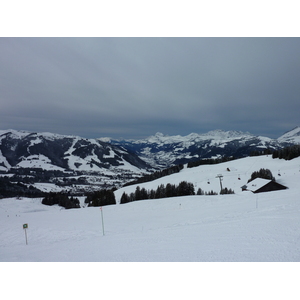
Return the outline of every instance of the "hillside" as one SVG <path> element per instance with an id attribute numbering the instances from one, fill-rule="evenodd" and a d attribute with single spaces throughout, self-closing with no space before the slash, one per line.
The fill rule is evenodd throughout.
<path id="1" fill-rule="evenodd" d="M 246 158 L 212 166 L 201 166 L 190 169 L 184 169 L 180 172 L 142 185 L 148 188 L 156 187 L 157 184 L 187 180 L 208 191 L 206 180 L 210 179 L 209 189 L 219 190 L 219 182 L 215 174 L 223 173 L 223 185 L 235 189 L 235 195 L 199 196 L 191 196 L 139 201 L 126 204 L 120 204 L 103 207 L 105 236 L 102 231 L 101 213 L 99 207 L 66 210 L 56 206 L 43 206 L 40 199 L 23 198 L 21 201 L 14 198 L 0 200 L 0 261 L 7 261 L 135 261 L 139 262 L 146 261 L 210 261 L 300 261 L 300 249 L 299 230 L 300 226 L 299 177 L 300 157 L 289 161 L 263 156 Z M 241 191 L 240 187 L 247 182 L 252 171 L 261 168 L 270 168 L 277 181 L 287 186 L 287 190 L 257 194 Z M 22 227 L 23 223 L 28 223 L 28 245 L 25 244 L 24 231 Z M 124 190 L 135 189 L 134 185 L 115 191 L 118 200 Z M 277 176 L 279 169 L 281 176 Z M 81 198 L 82 205 L 85 198 Z"/>
<path id="2" fill-rule="evenodd" d="M 287 143 L 300 144 L 300 127 L 298 126 L 282 135 L 282 136 L 278 138 L 278 141 L 281 142 Z"/>
<path id="3" fill-rule="evenodd" d="M 135 154 L 128 151 L 122 147 L 114 145 L 104 142 L 99 139 L 87 139 L 75 136 L 68 136 L 49 133 L 33 133 L 25 131 L 7 130 L 5 131 L 0 131 L 0 176 L 5 177 L 12 178 L 11 182 L 22 182 L 44 191 L 55 190 L 71 190 L 75 193 L 82 193 L 88 190 L 113 187 L 122 185 L 124 181 L 129 180 L 146 172 L 152 168 Z M 49 187 L 44 189 L 45 184 Z"/>
<path id="4" fill-rule="evenodd" d="M 250 178 L 252 173 L 259 170 L 261 168 L 269 169 L 275 177 L 277 182 L 285 185 L 294 184 L 294 176 L 300 176 L 300 163 L 297 164 L 300 160 L 299 158 L 288 161 L 277 159 L 272 159 L 271 155 L 268 156 L 248 157 L 214 165 L 203 165 L 198 167 L 190 168 L 186 167 L 178 173 L 163 177 L 153 181 L 136 185 L 129 186 L 118 189 L 115 193 L 118 200 L 119 201 L 123 192 L 129 193 L 134 192 L 137 186 L 144 187 L 146 190 L 155 189 L 161 184 L 165 185 L 169 183 L 178 185 L 182 181 L 192 182 L 197 192 L 198 187 L 207 192 L 212 190 L 218 193 L 220 192 L 220 181 L 217 175 L 223 175 L 222 182 L 222 186 L 232 189 L 236 193 L 241 192 L 241 188 Z"/>
<path id="5" fill-rule="evenodd" d="M 75 136 L 67 136 L 50 133 L 33 133 L 22 131 L 9 130 L 7 131 L 0 131 L 0 144 L 1 148 L 0 165 L 2 171 L 8 171 L 12 168 L 41 168 L 46 170 L 73 171 L 96 171 L 100 172 L 109 169 L 113 167 L 119 169 L 127 169 L 131 164 L 131 168 L 145 169 L 149 166 L 135 155 L 127 151 L 123 148 L 106 143 L 98 139 L 87 139 Z"/>

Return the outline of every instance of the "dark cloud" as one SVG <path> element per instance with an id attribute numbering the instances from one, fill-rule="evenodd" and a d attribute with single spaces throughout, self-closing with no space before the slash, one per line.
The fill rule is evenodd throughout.
<path id="1" fill-rule="evenodd" d="M 287 130 L 299 125 L 300 102 L 298 98 L 300 93 L 300 62 L 298 58 L 300 47 L 300 38 L 0 38 L 0 116 L 2 129 L 12 128 L 34 131 L 48 131 L 92 137 L 108 136 L 129 138 L 144 137 L 160 131 L 166 134 L 188 134 L 192 132 L 200 133 L 215 129 L 248 131 L 255 134 L 277 137 Z"/>

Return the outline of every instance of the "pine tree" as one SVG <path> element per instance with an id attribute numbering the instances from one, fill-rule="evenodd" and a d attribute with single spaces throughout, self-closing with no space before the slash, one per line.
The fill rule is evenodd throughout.
<path id="1" fill-rule="evenodd" d="M 120 202 L 122 204 L 124 204 L 130 202 L 130 199 L 128 195 L 124 192 L 122 195 Z"/>
<path id="2" fill-rule="evenodd" d="M 155 193 L 155 199 L 164 198 L 166 197 L 166 192 L 164 184 L 161 184 L 161 185 L 157 187 L 157 189 Z"/>
<path id="3" fill-rule="evenodd" d="M 204 191 L 200 188 L 198 188 L 197 195 L 204 195 Z"/>
<path id="4" fill-rule="evenodd" d="M 168 183 L 166 186 L 166 197 L 172 197 L 176 196 L 176 186 L 172 184 Z"/>
<path id="5" fill-rule="evenodd" d="M 149 198 L 149 196 L 147 190 L 143 187 L 140 191 L 141 195 L 141 199 L 144 200 Z"/>
<path id="6" fill-rule="evenodd" d="M 142 200 L 142 196 L 140 187 L 138 186 L 137 185 L 135 192 L 135 201 Z"/>
<path id="7" fill-rule="evenodd" d="M 177 188 L 177 195 L 180 196 L 193 195 L 195 194 L 194 189 L 194 185 L 191 183 L 185 182 L 187 181 L 184 181 L 180 182 Z"/>
<path id="8" fill-rule="evenodd" d="M 149 193 L 149 199 L 155 199 L 155 192 L 152 188 Z"/>

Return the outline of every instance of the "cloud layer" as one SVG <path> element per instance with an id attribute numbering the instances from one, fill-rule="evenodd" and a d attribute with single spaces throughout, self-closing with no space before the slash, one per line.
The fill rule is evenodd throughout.
<path id="1" fill-rule="evenodd" d="M 2 129 L 14 128 L 35 131 L 47 131 L 91 137 L 139 138 L 151 135 L 159 131 L 169 135 L 178 134 L 184 135 L 194 132 L 201 133 L 215 129 L 248 131 L 255 134 L 277 137 L 295 126 L 299 125 L 300 96 L 300 61 L 298 57 L 300 52 L 300 38 L 295 38 L 0 38 L 0 116 Z"/>

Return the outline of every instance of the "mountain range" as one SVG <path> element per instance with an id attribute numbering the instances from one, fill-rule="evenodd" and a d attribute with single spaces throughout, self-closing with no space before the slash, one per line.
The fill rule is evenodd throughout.
<path id="1" fill-rule="evenodd" d="M 112 144 L 121 146 L 135 153 L 142 159 L 153 167 L 164 168 L 174 165 L 187 163 L 193 160 L 199 160 L 205 158 L 214 158 L 226 156 L 242 157 L 247 156 L 256 151 L 261 151 L 264 149 L 278 150 L 291 145 L 300 143 L 300 127 L 297 127 L 276 139 L 260 136 L 256 136 L 252 134 L 238 131 L 228 131 L 216 130 L 203 134 L 192 133 L 186 136 L 167 136 L 160 133 L 145 139 L 137 140 L 111 140 Z"/>
<path id="2" fill-rule="evenodd" d="M 50 133 L 35 133 L 24 131 L 6 130 L 0 132 L 0 181 L 7 186 L 13 183 L 24 183 L 45 192 L 52 191 L 70 190 L 76 193 L 84 193 L 88 190 L 117 187 L 123 185 L 124 181 L 132 180 L 151 169 L 151 167 L 134 153 L 130 152 L 121 146 L 117 146 L 104 142 L 99 139 L 87 139 L 75 136 L 69 136 Z M 7 195 L 14 195 L 15 188 L 11 187 L 12 192 L 7 194 L 7 187 L 2 194 Z M 0 187 L 0 197 L 1 199 L 1 185 Z"/>
<path id="3" fill-rule="evenodd" d="M 2 170 L 8 170 L 12 168 L 42 168 L 48 170 L 53 170 L 94 171 L 100 171 L 117 168 L 126 169 L 134 168 L 141 169 L 145 169 L 149 166 L 135 154 L 128 151 L 122 147 L 103 142 L 99 139 L 87 139 L 75 136 L 69 136 L 50 133 L 32 133 L 24 131 L 6 130 L 8 131 L 0 131 L 0 166 Z"/>
<path id="4" fill-rule="evenodd" d="M 160 170 L 174 165 L 187 163 L 205 158 L 214 158 L 227 156 L 242 157 L 248 156 L 255 151 L 261 151 L 265 149 L 277 150 L 292 145 L 300 143 L 300 127 L 297 127 L 276 139 L 254 135 L 238 131 L 228 131 L 216 130 L 203 134 L 192 133 L 186 136 L 169 136 L 158 133 L 142 140 L 115 140 L 108 138 L 88 139 L 76 136 L 62 135 L 51 133 L 37 133 L 25 131 L 9 130 L 0 130 L 0 176 L 13 178 L 16 183 L 20 181 L 37 186 L 42 189 L 40 182 L 53 184 L 63 187 L 72 186 L 72 190 L 85 190 L 92 187 L 96 189 L 107 187 L 120 187 L 126 182 L 156 170 Z"/>

